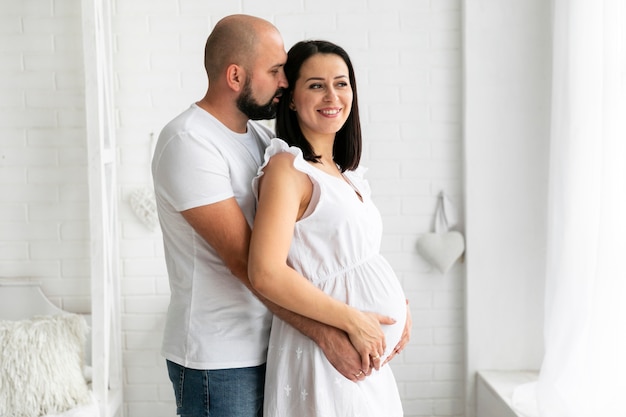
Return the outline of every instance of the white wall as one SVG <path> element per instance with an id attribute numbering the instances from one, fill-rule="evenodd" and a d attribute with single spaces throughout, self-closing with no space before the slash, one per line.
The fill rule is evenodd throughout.
<path id="1" fill-rule="evenodd" d="M 317 37 L 336 41 L 349 51 L 356 67 L 366 145 L 363 164 L 370 168 L 368 177 L 385 222 L 384 252 L 399 275 L 410 300 L 414 324 L 412 341 L 407 349 L 393 362 L 407 416 L 462 416 L 464 412 L 464 263 L 443 276 L 435 272 L 415 252 L 416 237 L 431 229 L 437 193 L 444 189 L 463 211 L 461 80 L 461 0 L 316 1 L 264 0 L 230 2 L 214 0 L 120 0 L 113 3 L 114 60 L 120 197 L 125 401 L 127 416 L 174 416 L 173 395 L 159 351 L 168 290 L 160 233 L 146 228 L 132 212 L 127 200 L 134 189 L 150 184 L 149 167 L 151 138 L 166 122 L 204 94 L 206 83 L 202 65 L 204 41 L 215 22 L 226 14 L 242 12 L 262 16 L 275 23 L 283 34 L 287 48 L 300 39 Z M 81 39 L 80 0 L 28 0 L 0 3 L 0 116 L 0 276 L 30 277 L 43 283 L 44 291 L 60 305 L 77 312 L 89 309 L 88 206 Z"/>
<path id="2" fill-rule="evenodd" d="M 468 417 L 473 416 L 475 371 L 483 369 L 510 370 L 539 368 L 542 356 L 543 290 L 545 262 L 549 136 L 550 64 L 550 3 L 543 0 L 529 0 L 521 2 L 503 2 L 499 0 L 466 0 L 464 6 L 464 117 L 467 262 L 467 365 Z"/>
<path id="3" fill-rule="evenodd" d="M 80 3 L 75 1 L 32 1 L 0 3 L 0 67 L 0 276 L 45 278 L 47 295 L 63 307 L 75 311 L 89 311 L 89 248 L 88 204 L 84 110 L 84 95 Z"/>

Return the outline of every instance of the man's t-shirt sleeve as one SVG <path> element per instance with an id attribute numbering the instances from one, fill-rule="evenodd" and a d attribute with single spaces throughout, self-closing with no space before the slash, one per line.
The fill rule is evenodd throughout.
<path id="1" fill-rule="evenodd" d="M 230 178 L 229 167 L 220 150 L 211 143 L 195 137 L 187 132 L 172 137 L 162 149 L 154 173 L 155 191 L 168 201 L 177 212 L 221 201 L 234 196 Z"/>

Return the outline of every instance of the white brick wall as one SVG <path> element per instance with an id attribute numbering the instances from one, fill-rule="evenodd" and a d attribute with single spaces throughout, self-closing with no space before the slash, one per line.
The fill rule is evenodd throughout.
<path id="1" fill-rule="evenodd" d="M 75 311 L 89 311 L 89 242 L 86 144 L 84 138 L 84 96 L 80 8 L 80 1 L 4 1 L 0 5 L 0 124 L 0 276 L 28 277 L 42 281 L 47 294 L 62 307 Z"/>
<path id="2" fill-rule="evenodd" d="M 167 121 L 204 95 L 206 84 L 202 61 L 205 38 L 218 18 L 231 13 L 253 13 L 274 22 L 281 30 L 287 48 L 302 38 L 325 38 L 339 43 L 350 53 L 356 67 L 366 145 L 363 164 L 370 168 L 368 176 L 385 223 L 383 250 L 400 277 L 411 303 L 414 324 L 411 345 L 393 362 L 407 416 L 463 416 L 464 406 L 464 264 L 457 265 L 446 277 L 433 271 L 414 251 L 418 235 L 431 230 L 437 192 L 445 189 L 462 211 L 461 108 L 461 0 L 389 0 L 382 2 L 359 0 L 299 0 L 241 0 L 236 2 L 196 0 L 118 0 L 113 3 L 115 98 L 118 122 L 121 258 L 126 416 L 174 416 L 173 397 L 159 348 L 169 293 L 159 232 L 147 229 L 131 211 L 127 198 L 136 189 L 150 184 L 149 167 L 151 139 Z M 0 276 L 32 277 L 43 282 L 47 295 L 64 307 L 78 312 L 89 309 L 88 201 L 83 101 L 80 0 L 29 0 L 0 3 L 0 144 Z"/>

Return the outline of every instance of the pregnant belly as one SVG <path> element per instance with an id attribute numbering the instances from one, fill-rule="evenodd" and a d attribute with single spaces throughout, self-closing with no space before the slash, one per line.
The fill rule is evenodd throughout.
<path id="1" fill-rule="evenodd" d="M 344 275 L 333 280 L 327 281 L 322 289 L 334 297 L 362 311 L 376 313 L 394 318 L 395 323 L 390 325 L 380 325 L 385 335 L 386 348 L 382 360 L 388 356 L 399 342 L 403 332 L 406 320 L 406 298 L 399 281 L 392 269 L 383 258 L 379 257 L 376 261 L 363 264 Z"/>
<path id="2" fill-rule="evenodd" d="M 403 332 L 406 321 L 406 300 L 404 294 L 401 293 L 394 297 L 386 298 L 376 305 L 371 306 L 371 311 L 389 316 L 397 321 L 391 325 L 381 325 L 383 331 L 385 335 L 386 347 L 385 352 L 382 358 L 383 362 L 391 353 L 400 340 Z"/>

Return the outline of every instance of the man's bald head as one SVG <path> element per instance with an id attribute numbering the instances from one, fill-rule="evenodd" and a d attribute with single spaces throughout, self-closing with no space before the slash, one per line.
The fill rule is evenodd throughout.
<path id="1" fill-rule="evenodd" d="M 256 56 L 261 36 L 269 32 L 279 32 L 269 21 L 253 16 L 239 14 L 225 17 L 217 23 L 207 40 L 205 50 L 205 67 L 209 80 L 217 79 L 227 66 L 234 63 L 247 68 Z"/>

